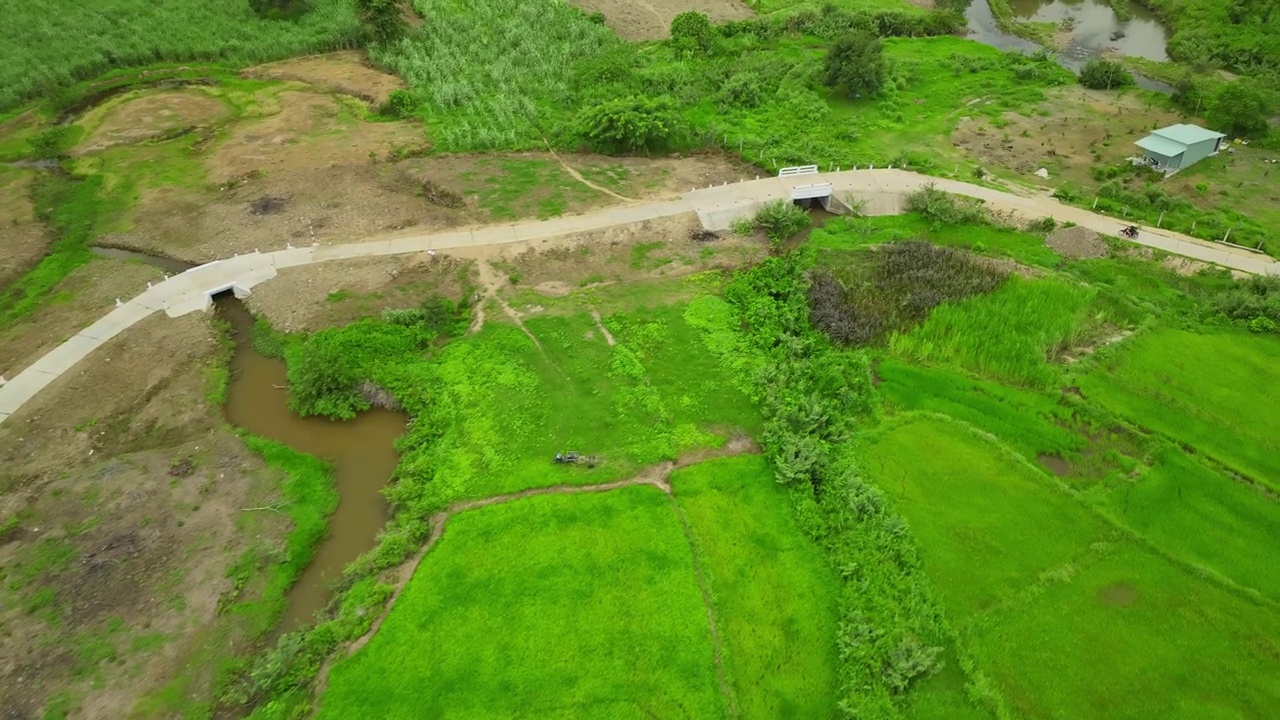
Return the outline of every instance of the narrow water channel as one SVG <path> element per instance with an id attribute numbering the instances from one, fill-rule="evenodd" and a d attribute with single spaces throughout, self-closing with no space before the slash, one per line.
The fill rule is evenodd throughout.
<path id="1" fill-rule="evenodd" d="M 403 433 L 407 418 L 403 413 L 372 409 L 349 421 L 335 422 L 320 418 L 302 418 L 288 410 L 285 362 L 258 354 L 250 339 L 253 317 L 239 299 L 219 297 L 215 311 L 231 325 L 234 348 L 224 415 L 230 424 L 330 462 L 340 502 L 329 523 L 329 533 L 317 549 L 315 557 L 289 591 L 287 610 L 277 631 L 288 632 L 308 623 L 330 600 L 332 583 L 339 579 L 345 566 L 375 544 L 377 534 L 387 520 L 389 508 L 380 491 L 390 479 L 398 460 L 392 443 Z M 121 249 L 94 246 L 91 252 L 101 257 L 146 263 L 175 275 L 193 267 L 187 262 Z"/>
<path id="2" fill-rule="evenodd" d="M 235 347 L 230 366 L 231 376 L 224 411 L 230 424 L 330 462 L 341 503 L 329 521 L 329 534 L 318 548 L 315 557 L 288 593 L 288 606 L 279 630 L 288 632 L 308 623 L 330 601 L 332 584 L 341 577 L 344 566 L 374 546 L 377 534 L 387 520 L 389 508 L 380 491 L 392 476 L 398 460 L 392 443 L 402 434 L 408 417 L 401 413 L 377 409 L 364 412 L 351 421 L 336 422 L 316 417 L 302 418 L 288 410 L 285 362 L 258 354 L 249 340 L 253 317 L 239 300 L 231 298 L 217 300 L 217 314 L 231 324 Z"/>

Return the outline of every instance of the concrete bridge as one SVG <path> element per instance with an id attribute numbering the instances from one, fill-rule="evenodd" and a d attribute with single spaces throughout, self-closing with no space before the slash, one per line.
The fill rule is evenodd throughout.
<path id="1" fill-rule="evenodd" d="M 1066 205 L 1046 197 L 1021 196 L 963 182 L 942 179 L 894 169 L 871 169 L 765 178 L 692 191 L 677 199 L 627 205 L 587 214 L 540 221 L 429 234 L 407 234 L 375 238 L 351 244 L 282 249 L 273 252 L 248 254 L 204 264 L 149 287 L 145 292 L 128 300 L 0 386 L 0 423 L 16 412 L 33 396 L 103 344 L 149 315 L 163 310 L 170 318 L 211 308 L 214 294 L 229 291 L 245 298 L 257 284 L 275 277 L 278 269 L 362 257 L 387 256 L 479 246 L 512 244 L 603 229 L 609 227 L 695 212 L 707 230 L 727 230 L 734 219 L 752 215 L 764 203 L 801 194 L 810 199 L 814 188 L 830 186 L 828 201 L 856 200 L 865 215 L 901 214 L 907 194 L 931 184 L 946 192 L 982 199 L 989 209 L 1033 220 L 1048 217 L 1086 227 L 1105 235 L 1116 235 L 1127 222 Z M 1251 274 L 1280 275 L 1280 263 L 1256 253 L 1161 230 L 1142 230 L 1135 243 Z"/>

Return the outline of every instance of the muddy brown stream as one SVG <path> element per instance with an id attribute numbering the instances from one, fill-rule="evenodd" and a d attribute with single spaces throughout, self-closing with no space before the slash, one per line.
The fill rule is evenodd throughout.
<path id="1" fill-rule="evenodd" d="M 316 555 L 289 592 L 287 610 L 279 629 L 285 633 L 308 623 L 330 600 L 332 583 L 339 579 L 346 564 L 374 546 L 377 534 L 388 518 L 388 506 L 380 491 L 392 475 L 398 460 L 392 444 L 403 432 L 407 418 L 401 413 L 384 410 L 370 410 L 349 421 L 336 422 L 321 418 L 302 418 L 288 410 L 285 362 L 260 355 L 249 342 L 253 318 L 237 299 L 218 299 L 217 314 L 230 323 L 235 344 L 225 414 L 231 424 L 330 462 L 340 502 L 329 523 L 329 534 L 318 547 Z"/>
<path id="2" fill-rule="evenodd" d="M 341 501 L 329 522 L 329 531 L 311 562 L 289 592 L 286 613 L 276 632 L 288 632 L 308 623 L 330 600 L 332 583 L 341 577 L 344 566 L 375 545 L 376 534 L 388 519 L 388 506 L 380 491 L 391 477 L 398 460 L 392 443 L 403 433 L 407 418 L 404 414 L 383 410 L 370 410 L 349 421 L 335 422 L 320 418 L 302 418 L 288 410 L 285 362 L 260 355 L 249 340 L 253 317 L 239 300 L 229 297 L 218 299 L 217 314 L 230 323 L 235 346 L 230 365 L 230 379 L 224 413 L 229 423 L 329 462 Z M 151 264 L 170 274 L 179 274 L 193 266 L 182 261 L 119 248 L 95 247 L 90 250 L 100 257 Z"/>

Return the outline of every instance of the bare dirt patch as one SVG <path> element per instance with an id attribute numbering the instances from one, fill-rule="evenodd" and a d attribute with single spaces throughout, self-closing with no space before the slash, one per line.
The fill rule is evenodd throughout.
<path id="1" fill-rule="evenodd" d="M 612 227 L 599 231 L 569 235 L 560 238 L 491 248 L 471 248 L 455 252 L 468 257 L 482 256 L 508 278 L 502 294 L 519 307 L 527 305 L 536 297 L 563 297 L 580 288 L 616 283 L 678 277 L 713 268 L 736 268 L 763 256 L 767 250 L 762 243 L 727 235 L 711 243 L 693 240 L 691 231 L 702 228 L 695 215 L 687 215 Z"/>
<path id="2" fill-rule="evenodd" d="M 670 23 L 678 13 L 688 11 L 698 11 L 707 14 L 713 23 L 721 23 L 749 18 L 755 14 L 742 0 L 570 0 L 570 4 L 588 12 L 602 12 L 606 18 L 609 26 L 626 40 L 654 40 L 669 37 Z"/>
<path id="3" fill-rule="evenodd" d="M 1210 264 L 1178 256 L 1169 256 L 1161 259 L 1161 265 L 1171 270 L 1180 275 L 1187 276 L 1195 275 L 1203 271 L 1215 267 Z"/>
<path id="4" fill-rule="evenodd" d="M 1013 112 L 1006 113 L 996 122 L 988 118 L 963 117 L 951 135 L 952 143 L 982 165 L 1014 171 L 1024 181 L 1044 186 L 1055 186 L 1065 179 L 1084 184 L 1093 184 L 1090 167 L 1095 164 L 1113 165 L 1122 163 L 1138 149 L 1132 144 L 1153 129 L 1180 121 L 1176 114 L 1149 103 L 1136 94 L 1109 93 L 1073 86 L 1049 91 L 1049 98 L 1029 116 Z M 1048 170 L 1050 177 L 1047 181 L 1033 175 L 1039 167 Z"/>
<path id="5" fill-rule="evenodd" d="M 1135 604 L 1139 598 L 1138 590 L 1127 583 L 1120 582 L 1100 588 L 1097 592 L 1098 601 L 1105 605 L 1126 607 Z"/>
<path id="6" fill-rule="evenodd" d="M 438 294 L 457 301 L 474 280 L 474 262 L 441 253 L 431 256 L 425 252 L 416 255 L 337 261 L 281 270 L 276 278 L 257 287 L 246 302 L 255 314 L 262 316 L 278 329 L 288 331 L 311 331 L 326 327 L 345 325 L 360 318 L 380 314 L 383 310 L 415 307 L 431 296 Z"/>
<path id="7" fill-rule="evenodd" d="M 1046 237 L 1046 245 L 1062 256 L 1075 259 L 1106 257 L 1109 250 L 1108 246 L 1095 231 L 1079 226 L 1056 229 Z"/>
<path id="8" fill-rule="evenodd" d="M 49 237 L 45 228 L 36 218 L 30 196 L 30 186 L 35 178 L 35 171 L 4 167 L 0 169 L 0 287 L 4 287 L 38 262 L 44 255 L 49 243 Z"/>
<path id="9" fill-rule="evenodd" d="M 139 263 L 97 259 L 72 272 L 53 292 L 53 301 L 45 303 L 22 322 L 0 331 L 0 375 L 11 377 L 73 335 L 113 309 L 116 298 L 129 299 L 145 290 L 147 282 L 159 281 L 164 277 L 160 269 Z"/>
<path id="10" fill-rule="evenodd" d="M 343 51 L 274 62 L 249 68 L 242 72 L 243 76 L 258 79 L 270 79 L 300 81 L 320 90 L 339 93 L 355 97 L 375 105 L 385 102 L 392 91 L 406 87 L 403 81 L 398 77 L 375 68 L 362 51 Z"/>
<path id="11" fill-rule="evenodd" d="M 225 571 L 250 539 L 237 526 L 238 511 L 262 492 L 262 463 L 222 428 L 220 411 L 204 402 L 210 368 L 220 362 L 219 345 L 205 316 L 151 317 L 107 344 L 50 386 L 0 428 L 0 518 L 17 517 L 23 531 L 18 540 L 0 545 L 0 563 L 8 574 L 0 593 L 0 625 L 5 631 L 5 651 L 0 662 L 0 706 L 19 717 L 39 717 L 48 697 L 67 691 L 80 718 L 127 718 L 139 700 L 181 674 L 195 694 L 208 693 L 214 668 L 191 660 L 211 651 L 191 639 L 218 623 L 217 598 L 231 586 Z M 278 538 L 284 527 L 277 519 L 248 531 Z"/>
<path id="12" fill-rule="evenodd" d="M 81 122 L 86 125 L 96 124 L 87 137 L 78 144 L 71 153 L 78 155 L 102 150 L 117 145 L 133 143 L 171 133 L 180 129 L 207 126 L 224 119 L 230 115 L 229 108 L 221 101 L 196 89 L 148 93 L 129 98 L 103 108 L 90 111 Z"/>

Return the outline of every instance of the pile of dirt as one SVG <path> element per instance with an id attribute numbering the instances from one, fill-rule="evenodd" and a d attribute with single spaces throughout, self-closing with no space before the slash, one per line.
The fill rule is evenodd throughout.
<path id="1" fill-rule="evenodd" d="M 1046 245 L 1064 257 L 1076 259 L 1105 257 L 1108 252 L 1108 246 L 1095 231 L 1079 226 L 1058 229 L 1049 234 L 1046 239 Z"/>

